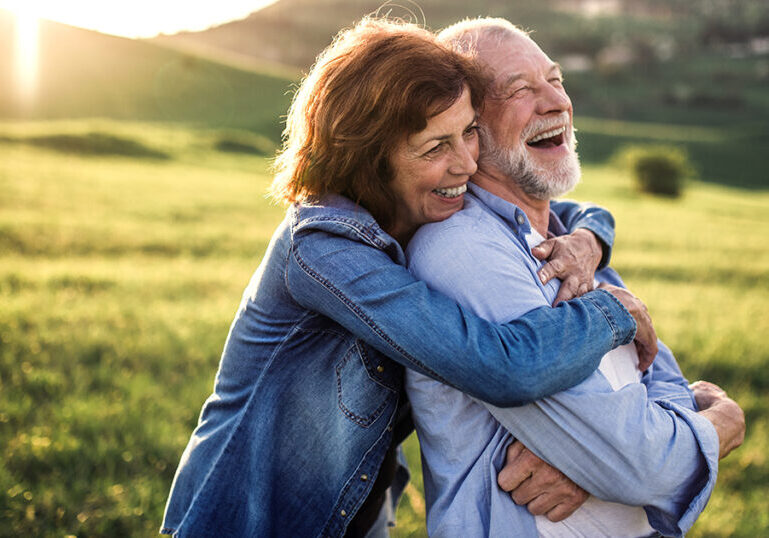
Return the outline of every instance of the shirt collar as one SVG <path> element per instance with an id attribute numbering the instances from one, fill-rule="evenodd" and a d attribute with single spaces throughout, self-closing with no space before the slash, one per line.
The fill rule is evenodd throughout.
<path id="1" fill-rule="evenodd" d="M 529 234 L 531 231 L 531 226 L 528 218 L 524 211 L 516 205 L 493 194 L 470 181 L 468 188 L 472 194 L 482 202 L 489 209 L 515 231 L 519 231 L 524 234 Z M 550 209 L 548 228 L 548 237 L 564 235 L 568 232 L 560 218 Z"/>
<path id="2" fill-rule="evenodd" d="M 498 217 L 513 230 L 525 234 L 531 233 L 531 226 L 529 220 L 524 211 L 514 204 L 499 197 L 471 182 L 469 182 L 468 188 L 488 209 Z"/>

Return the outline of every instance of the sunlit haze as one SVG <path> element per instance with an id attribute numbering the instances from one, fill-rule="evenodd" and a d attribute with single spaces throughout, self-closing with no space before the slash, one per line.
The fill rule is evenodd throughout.
<path id="1" fill-rule="evenodd" d="M 24 13 L 29 17 L 38 17 L 111 34 L 127 37 L 151 37 L 160 33 L 174 33 L 185 30 L 202 30 L 214 25 L 245 17 L 252 12 L 272 3 L 277 0 L 225 0 L 214 2 L 195 2 L 176 0 L 134 0 L 130 2 L 109 2 L 102 0 L 0 0 L 0 8 L 8 10 L 18 15 Z"/>
<path id="2" fill-rule="evenodd" d="M 16 95 L 20 106 L 25 109 L 30 106 L 35 97 L 38 55 L 38 40 L 39 27 L 38 20 L 34 13 L 22 8 L 16 11 L 16 34 L 14 42 L 14 70 Z"/>
<path id="3" fill-rule="evenodd" d="M 225 0 L 217 2 L 193 2 L 177 0 L 135 0 L 121 3 L 89 0 L 0 0 L 0 9 L 5 9 L 15 15 L 14 56 L 14 93 L 20 110 L 28 110 L 34 107 L 38 81 L 39 19 L 46 19 L 110 34 L 133 38 L 154 36 L 160 33 L 170 34 L 185 30 L 202 30 L 218 24 L 241 18 L 278 0 Z"/>

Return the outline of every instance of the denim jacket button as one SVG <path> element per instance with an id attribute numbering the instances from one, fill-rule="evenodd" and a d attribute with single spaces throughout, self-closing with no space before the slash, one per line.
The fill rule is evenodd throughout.
<path id="1" fill-rule="evenodd" d="M 342 517 L 346 517 L 347 513 L 345 510 L 341 510 L 340 514 Z"/>
<path id="2" fill-rule="evenodd" d="M 384 367 L 382 365 L 378 365 L 376 369 L 377 371 L 377 372 L 381 373 L 384 372 Z"/>
<path id="3" fill-rule="evenodd" d="M 360 478 L 361 478 L 362 481 L 367 481 L 368 479 L 368 475 L 366 474 L 362 474 Z"/>

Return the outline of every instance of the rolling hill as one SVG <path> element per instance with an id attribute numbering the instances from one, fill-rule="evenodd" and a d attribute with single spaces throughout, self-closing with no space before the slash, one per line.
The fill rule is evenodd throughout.
<path id="1" fill-rule="evenodd" d="M 39 88 L 34 107 L 28 111 L 21 110 L 12 90 L 14 57 L 14 19 L 8 11 L 0 10 L 0 119 L 45 119 L 98 117 L 147 121 L 180 122 L 216 127 L 236 127 L 263 133 L 275 139 L 280 135 L 280 115 L 284 114 L 290 101 L 288 93 L 292 78 L 265 67 L 261 71 L 256 61 L 247 70 L 208 60 L 189 53 L 169 49 L 150 42 L 115 37 L 48 21 L 40 21 L 40 41 Z"/>
<path id="2" fill-rule="evenodd" d="M 534 31 L 534 37 L 550 55 L 565 65 L 566 83 L 578 117 L 588 117 L 588 121 L 576 122 L 581 132 L 581 155 L 587 162 L 603 162 L 624 143 L 675 143 L 691 153 L 701 179 L 754 188 L 769 188 L 769 173 L 758 148 L 769 149 L 769 5 L 757 0 L 745 0 L 736 5 L 725 0 L 712 0 L 705 10 L 694 0 L 661 1 L 589 0 L 530 2 L 523 0 L 421 0 L 416 4 L 398 1 L 381 9 L 382 0 L 281 0 L 244 18 L 205 31 L 156 37 L 152 42 L 213 58 L 227 58 L 245 63 L 259 60 L 306 70 L 337 31 L 370 12 L 391 13 L 436 29 L 468 16 L 502 16 Z M 680 126 L 675 137 L 666 139 L 664 125 Z M 699 126 L 711 129 L 709 136 L 700 137 Z"/>
<path id="3" fill-rule="evenodd" d="M 419 7 L 381 7 L 379 13 L 401 16 L 436 29 L 467 16 L 489 15 L 506 17 L 534 31 L 536 40 L 566 68 L 568 90 L 574 102 L 580 133 L 582 158 L 587 162 L 603 162 L 625 143 L 675 143 L 690 152 L 701 179 L 750 188 L 769 188 L 769 174 L 762 155 L 769 146 L 769 36 L 769 8 L 756 0 L 744 0 L 728 17 L 724 15 L 724 0 L 713 0 L 708 11 L 697 12 L 691 0 L 679 0 L 673 3 L 649 0 L 636 4 L 621 0 L 582 0 L 535 3 L 518 0 L 479 0 L 470 4 L 462 0 L 420 0 Z M 41 24 L 40 90 L 35 108 L 24 113 L 13 100 L 11 67 L 13 63 L 13 22 L 10 14 L 0 10 L 0 119 L 44 119 L 101 117 L 247 129 L 278 141 L 282 118 L 289 105 L 291 87 L 338 30 L 381 6 L 381 0 L 281 0 L 242 19 L 203 31 L 141 40 L 118 38 L 47 21 Z M 600 16 L 582 16 L 591 3 L 607 8 Z M 678 126 L 674 138 L 667 138 L 666 125 Z M 708 136 L 701 137 L 700 126 L 710 130 Z"/>

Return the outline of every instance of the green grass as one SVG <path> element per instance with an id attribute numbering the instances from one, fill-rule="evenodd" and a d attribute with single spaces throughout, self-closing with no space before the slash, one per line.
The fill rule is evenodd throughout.
<path id="1" fill-rule="evenodd" d="M 165 160 L 73 153 L 23 143 L 0 141 L 0 460 L 0 536 L 151 536 L 157 531 L 175 466 L 211 386 L 226 332 L 243 290 L 283 212 L 263 197 L 270 178 L 265 157 L 215 149 L 220 140 L 240 140 L 259 148 L 249 133 L 103 121 L 0 124 L 0 139 L 103 133 L 166 154 Z M 690 536 L 757 536 L 769 533 L 767 452 L 769 448 L 767 345 L 769 288 L 769 193 L 759 190 L 745 191 L 701 183 L 690 183 L 680 200 L 673 201 L 637 194 L 624 171 L 590 164 L 575 197 L 608 206 L 618 219 L 618 237 L 613 262 L 633 290 L 647 302 L 661 337 L 675 350 L 689 379 L 706 378 L 723 385 L 744 407 L 749 425 L 745 445 L 724 461 L 715 494 Z M 413 436 L 405 446 L 416 480 L 401 504 L 395 536 L 424 536 L 418 446 Z M 594 130 L 612 128 L 595 123 Z"/>

